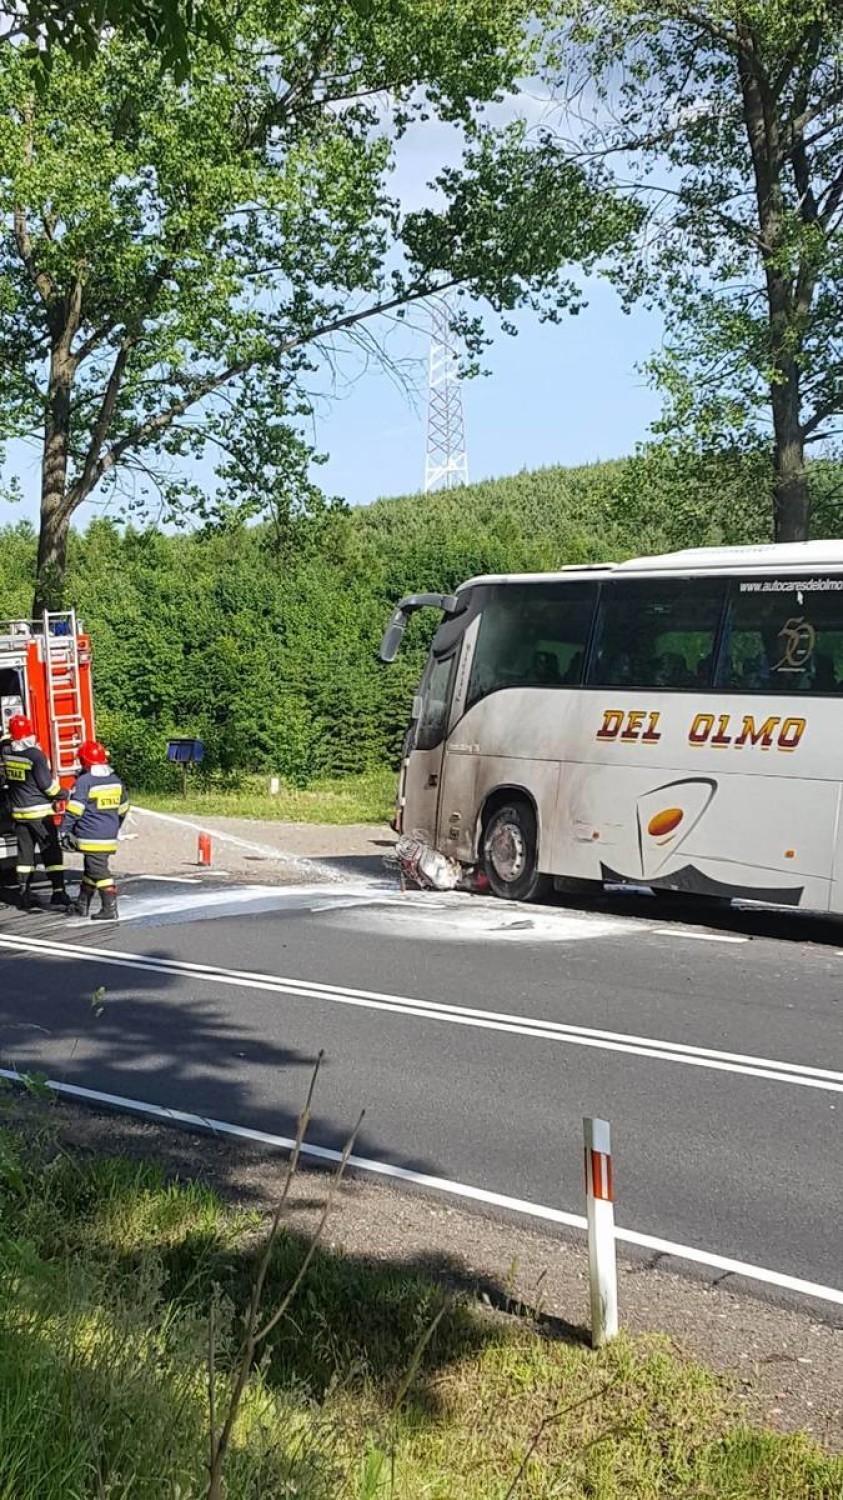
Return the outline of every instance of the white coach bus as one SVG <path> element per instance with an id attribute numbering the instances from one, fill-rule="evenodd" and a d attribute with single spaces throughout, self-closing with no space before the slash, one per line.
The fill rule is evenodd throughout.
<path id="1" fill-rule="evenodd" d="M 552 574 L 480 577 L 463 584 L 453 596 L 417 595 L 401 601 L 381 645 L 381 660 L 394 661 L 409 614 L 425 606 L 443 612 L 415 703 L 400 775 L 396 828 L 421 835 L 448 856 L 484 869 L 495 894 L 510 899 L 537 899 L 555 881 L 645 885 L 660 890 L 843 912 L 843 541 L 696 550 L 613 565 L 568 569 Z"/>

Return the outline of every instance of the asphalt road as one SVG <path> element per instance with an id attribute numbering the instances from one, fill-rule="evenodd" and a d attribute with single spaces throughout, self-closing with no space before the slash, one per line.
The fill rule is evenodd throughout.
<path id="1" fill-rule="evenodd" d="M 316 1053 L 325 1050 L 310 1141 L 340 1147 L 362 1107 L 367 1111 L 356 1154 L 578 1214 L 583 1212 L 581 1148 L 583 1115 L 608 1117 L 614 1130 L 617 1222 L 635 1230 L 838 1288 L 843 1286 L 843 925 L 770 913 L 703 913 L 631 896 L 606 898 L 593 907 L 515 908 L 485 898 L 410 896 L 378 888 L 364 868 L 333 887 L 231 890 L 214 882 L 139 882 L 127 889 L 119 928 L 0 910 L 0 1062 L 88 1087 L 281 1134 L 291 1134 Z M 95 1016 L 91 995 L 105 989 L 103 1014 Z"/>

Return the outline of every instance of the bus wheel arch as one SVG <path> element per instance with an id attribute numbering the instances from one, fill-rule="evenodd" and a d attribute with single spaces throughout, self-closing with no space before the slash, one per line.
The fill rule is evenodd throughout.
<path id="1" fill-rule="evenodd" d="M 538 868 L 539 846 L 539 818 L 535 800 L 525 789 L 516 786 L 498 787 L 487 799 L 481 812 L 479 844 L 480 863 L 494 894 L 502 899 L 522 901 L 538 901 L 549 895 L 554 887 L 552 877 L 540 873 Z"/>

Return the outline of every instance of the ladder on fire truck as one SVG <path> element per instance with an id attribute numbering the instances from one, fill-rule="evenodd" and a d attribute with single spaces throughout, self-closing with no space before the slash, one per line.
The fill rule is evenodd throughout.
<path id="1" fill-rule="evenodd" d="M 85 735 L 85 723 L 82 712 L 77 624 L 75 610 L 44 613 L 44 657 L 50 720 L 51 760 L 54 774 L 59 778 L 73 775 L 79 770 L 78 751 Z"/>

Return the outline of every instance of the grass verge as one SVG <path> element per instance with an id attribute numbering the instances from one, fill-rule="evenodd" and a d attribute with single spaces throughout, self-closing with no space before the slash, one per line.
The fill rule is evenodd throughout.
<path id="1" fill-rule="evenodd" d="M 824 1455 L 806 1439 L 751 1429 L 739 1421 L 725 1384 L 657 1339 L 622 1339 L 596 1356 L 574 1339 L 552 1338 L 527 1320 L 496 1313 L 465 1297 L 448 1300 L 435 1281 L 399 1265 L 363 1261 L 320 1248 L 293 1305 L 253 1370 L 238 1418 L 226 1478 L 230 1500 L 545 1500 L 842 1500 L 843 1460 Z M 0 1500 L 202 1500 L 207 1491 L 209 1311 L 214 1310 L 218 1402 L 224 1401 L 265 1225 L 254 1215 L 234 1212 L 196 1183 L 169 1184 L 153 1165 L 71 1156 L 9 1130 L 0 1133 Z M 268 1312 L 288 1287 L 307 1251 L 304 1241 L 287 1231 L 277 1245 L 264 1298 Z"/>
<path id="2" fill-rule="evenodd" d="M 135 801 L 156 810 L 184 815 L 222 816 L 304 823 L 344 824 L 361 823 L 383 824 L 389 822 L 394 812 L 396 775 L 392 770 L 381 768 L 353 777 L 321 780 L 304 789 L 282 785 L 278 795 L 269 794 L 269 778 L 264 776 L 243 776 L 227 782 L 221 780 L 189 786 L 187 799 L 179 793 L 137 793 Z"/>

